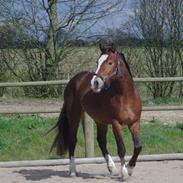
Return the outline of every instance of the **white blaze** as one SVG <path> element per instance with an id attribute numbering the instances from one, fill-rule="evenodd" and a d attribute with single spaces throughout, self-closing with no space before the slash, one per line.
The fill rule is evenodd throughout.
<path id="1" fill-rule="evenodd" d="M 98 89 L 95 91 L 99 92 L 101 89 L 104 83 L 102 82 L 104 81 L 100 80 L 102 79 L 96 76 L 92 76 L 94 77 L 91 79 L 91 86 L 94 90 L 95 89 L 94 85 L 94 81 L 97 79 L 99 84 Z M 95 70 L 96 75 L 100 69 L 101 66 L 107 58 L 108 56 L 109 55 L 105 54 L 101 56 L 98 61 L 98 66 L 96 72 Z"/>
<path id="2" fill-rule="evenodd" d="M 98 66 L 96 72 L 95 70 L 96 75 L 100 69 L 101 66 L 106 59 L 107 59 L 108 55 L 106 54 L 105 54 L 101 56 L 98 61 Z"/>

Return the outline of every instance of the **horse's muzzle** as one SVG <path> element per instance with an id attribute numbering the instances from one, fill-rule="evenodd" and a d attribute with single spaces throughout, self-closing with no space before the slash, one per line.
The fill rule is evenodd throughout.
<path id="1" fill-rule="evenodd" d="M 105 85 L 103 78 L 99 77 L 95 75 L 94 75 L 92 79 L 91 80 L 91 88 L 95 93 L 99 93 L 104 87 Z"/>
<path id="2" fill-rule="evenodd" d="M 102 89 L 108 89 L 110 86 L 110 81 L 109 77 L 104 77 L 99 75 L 95 73 L 94 74 L 94 75 L 91 81 L 91 86 L 92 90 L 96 93 L 100 92 Z"/>

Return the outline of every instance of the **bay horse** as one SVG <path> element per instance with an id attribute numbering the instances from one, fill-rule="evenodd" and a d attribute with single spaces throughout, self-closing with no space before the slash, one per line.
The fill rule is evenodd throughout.
<path id="1" fill-rule="evenodd" d="M 108 125 L 112 124 L 113 133 L 116 141 L 118 154 L 121 162 L 121 173 L 122 179 L 126 179 L 128 175 L 132 175 L 132 171 L 136 164 L 137 158 L 142 148 L 139 135 L 140 131 L 140 119 L 142 107 L 140 97 L 134 84 L 130 69 L 122 53 L 117 52 L 115 44 L 107 48 L 100 44 L 101 55 L 98 60 L 98 66 L 95 73 L 87 72 L 82 72 L 73 77 L 66 86 L 64 93 L 64 103 L 57 124 L 56 123 L 57 133 L 52 148 L 55 147 L 58 155 L 62 155 L 68 151 L 69 151 L 70 165 L 70 176 L 76 176 L 76 168 L 74 154 L 77 138 L 77 133 L 81 116 L 85 111 L 93 118 L 96 123 L 97 129 L 97 140 L 103 155 L 107 163 L 108 170 L 112 174 L 117 169 L 107 149 L 106 142 L 107 142 L 106 137 Z M 121 130 L 124 125 L 127 125 L 131 133 L 134 144 L 134 152 L 128 164 L 125 164 L 125 148 L 121 134 Z"/>

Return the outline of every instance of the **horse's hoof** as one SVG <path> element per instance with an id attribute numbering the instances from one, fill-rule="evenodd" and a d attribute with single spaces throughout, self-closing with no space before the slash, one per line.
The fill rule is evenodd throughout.
<path id="1" fill-rule="evenodd" d="M 128 175 L 128 170 L 125 164 L 124 166 L 123 164 L 121 172 L 121 177 L 123 181 L 126 180 L 129 174 Z"/>
<path id="2" fill-rule="evenodd" d="M 115 167 L 117 166 L 108 166 L 108 169 L 110 173 L 110 175 L 114 176 L 119 175 L 119 172 L 117 168 Z"/>
<path id="3" fill-rule="evenodd" d="M 133 173 L 134 166 L 129 166 L 129 164 L 126 165 L 128 166 L 126 166 L 128 171 L 128 175 L 131 176 Z"/>

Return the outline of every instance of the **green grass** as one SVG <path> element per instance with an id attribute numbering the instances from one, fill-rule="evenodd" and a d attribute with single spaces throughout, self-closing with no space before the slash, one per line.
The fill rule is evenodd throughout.
<path id="1" fill-rule="evenodd" d="M 55 124 L 56 120 L 52 118 L 43 119 L 36 115 L 26 116 L 21 115 L 19 116 L 12 116 L 10 117 L 0 116 L 0 161 L 18 160 L 41 159 L 46 159 L 59 158 L 53 152 L 49 153 L 52 142 L 54 137 L 54 133 L 51 133 L 45 137 L 45 133 Z M 141 138 L 143 145 L 143 149 L 142 154 L 161 153 L 174 153 L 183 152 L 183 123 L 179 123 L 175 126 L 170 126 L 157 122 L 153 123 L 143 124 L 141 126 Z M 84 139 L 82 129 L 80 126 L 78 134 L 78 141 L 76 151 L 76 157 L 84 157 Z M 126 146 L 127 154 L 131 154 L 133 151 L 133 144 L 129 133 L 127 128 L 125 127 L 122 133 L 124 140 Z M 116 150 L 116 144 L 110 126 L 108 133 L 108 146 L 109 152 L 113 155 L 117 155 Z M 97 156 L 101 156 L 101 152 L 96 141 L 95 139 L 95 155 Z M 95 138 L 96 140 L 96 128 L 95 130 Z"/>

